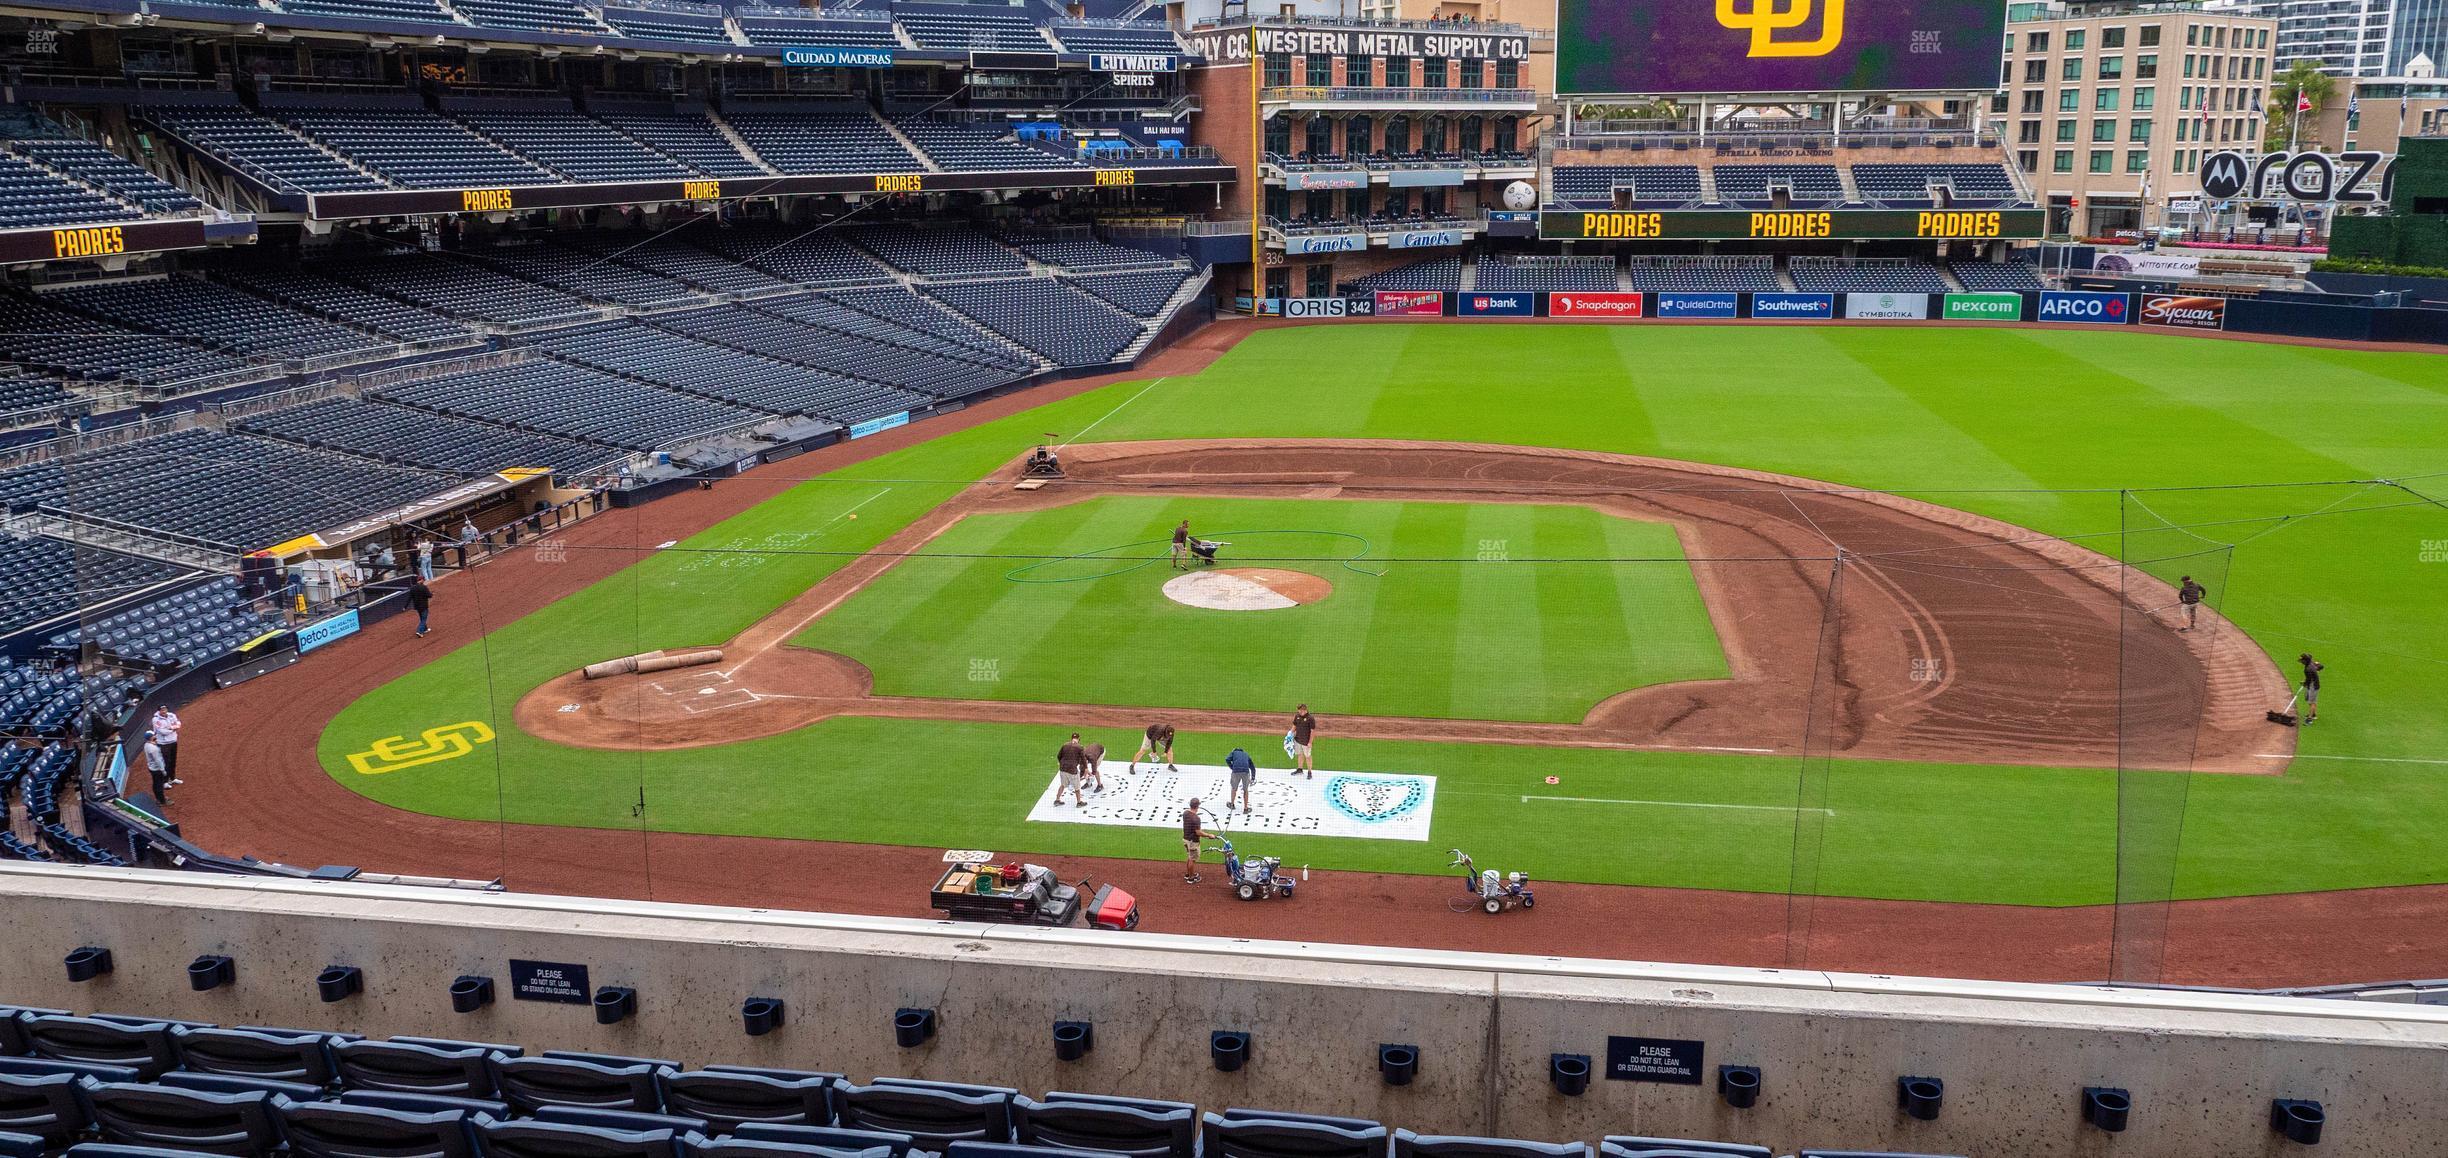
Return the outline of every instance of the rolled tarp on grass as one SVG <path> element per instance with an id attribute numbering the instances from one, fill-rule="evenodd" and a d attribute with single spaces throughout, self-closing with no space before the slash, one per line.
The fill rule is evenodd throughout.
<path id="1" fill-rule="evenodd" d="M 593 680 L 634 673 L 643 674 L 720 662 L 724 654 L 721 649 L 698 649 L 678 652 L 652 651 L 587 665 L 582 671 L 586 679 Z"/>

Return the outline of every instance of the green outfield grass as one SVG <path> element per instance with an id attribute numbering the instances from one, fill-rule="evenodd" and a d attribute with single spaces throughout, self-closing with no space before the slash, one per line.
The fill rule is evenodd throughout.
<path id="1" fill-rule="evenodd" d="M 1052 429 L 1104 440 L 1239 436 L 1449 439 L 1635 453 L 1756 468 L 1910 494 L 2061 535 L 2111 534 L 2138 515 L 2116 490 L 2420 476 L 2448 469 L 2448 359 L 2428 354 L 2323 350 L 2134 333 L 1877 327 L 1372 326 L 1266 331 L 1199 375 L 1107 387 L 805 482 L 675 548 L 404 677 L 341 713 L 319 746 L 325 763 L 349 789 L 408 810 L 472 819 L 1164 858 L 1178 854 L 1164 832 L 1025 822 L 1057 738 L 1052 729 L 848 719 L 729 747 L 641 755 L 564 749 L 517 733 L 509 709 L 530 687 L 582 663 L 648 648 L 723 641 Z M 1434 837 L 1428 844 L 1311 839 L 1280 855 L 1317 866 L 1440 872 L 1447 843 L 1551 879 L 2029 904 L 2093 903 L 2114 898 L 2120 778 L 2108 771 L 1836 761 L 1807 769 L 1795 758 L 1340 742 L 1320 747 L 1326 766 L 1424 772 L 1440 777 Z M 2330 664 L 2323 714 L 2286 777 L 2194 776 L 2147 780 L 2156 815 L 2134 815 L 2145 781 L 2127 782 L 2128 842 L 2177 839 L 2175 894 L 2209 896 L 2448 881 L 2448 545 L 2448 510 L 2396 488 L 2305 487 L 2146 493 L 2148 512 L 2223 543 L 2213 599 L 2278 657 L 2314 649 Z M 376 738 L 468 719 L 490 720 L 502 735 L 470 757 L 382 776 L 355 775 L 344 756 Z M 927 616 L 962 614 L 920 601 L 902 622 L 853 625 L 887 670 L 933 663 Z M 1351 690 L 1287 694 L 1256 676 L 1228 692 L 1273 704 L 1305 697 L 1329 718 L 1417 674 L 1362 662 Z M 1168 695 L 1222 694 L 1196 664 L 1145 666 L 1130 678 Z M 1796 870 L 1796 804 L 1807 798 L 1822 853 Z M 1271 737 L 1192 736 L 1184 755 L 1209 758 L 1238 743 L 1261 753 Z M 443 583 L 436 614 L 467 613 Z M 1286 661 L 1215 649 L 1250 667 Z M 1420 621 L 1419 630 L 1453 637 L 1452 622 Z"/>
<path id="2" fill-rule="evenodd" d="M 864 661 L 880 694 L 1280 711 L 1310 700 L 1366 715 L 1575 722 L 1608 695 L 1657 682 L 1725 678 L 1726 664 L 1672 528 L 1603 515 L 1585 506 L 1403 502 L 1189 500 L 1113 497 L 1028 514 L 968 516 L 927 546 L 928 558 L 904 559 L 794 641 Z M 1328 580 L 1335 590 L 1317 604 L 1260 613 L 1194 609 L 1164 598 L 1171 527 L 1192 518 L 1203 536 L 1229 541 L 1225 561 L 1289 567 Z M 1477 557 L 1482 549 L 1494 556 L 1667 559 L 1625 567 L 1488 566 Z M 1184 675 L 1152 690 L 1150 667 Z"/>

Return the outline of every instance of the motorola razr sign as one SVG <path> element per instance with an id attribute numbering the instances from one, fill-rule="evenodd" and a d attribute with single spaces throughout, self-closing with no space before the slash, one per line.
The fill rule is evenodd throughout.
<path id="1" fill-rule="evenodd" d="M 2334 202 L 2350 204 L 2375 204 L 2390 200 L 2397 157 L 2374 151 L 2349 151 L 2335 154 L 2277 151 L 2253 157 L 2232 150 L 2205 154 L 2197 176 L 2204 196 L 2211 199 L 2257 201 L 2283 198 L 2303 202 Z"/>

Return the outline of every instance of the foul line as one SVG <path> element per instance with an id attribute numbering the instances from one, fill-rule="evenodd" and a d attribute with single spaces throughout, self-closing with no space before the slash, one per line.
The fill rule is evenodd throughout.
<path id="1" fill-rule="evenodd" d="M 2282 754 L 2256 754 L 2255 759 L 2321 759 L 2351 761 L 2435 765 L 2448 765 L 2448 759 L 2428 758 L 2393 758 L 2365 756 L 2297 753 L 2292 755 Z"/>
<path id="2" fill-rule="evenodd" d="M 1057 448 L 1067 448 L 1108 419 L 1168 379 L 1169 376 L 1160 376 L 1152 381 L 1140 391 L 1119 403 L 1113 408 L 1061 443 Z"/>
<path id="3" fill-rule="evenodd" d="M 1597 798 L 1570 796 L 1524 795 L 1520 799 L 1525 803 L 1535 800 L 1548 801 L 1604 803 L 1646 806 L 1732 810 L 1752 810 L 1776 812 L 1810 812 L 1832 817 L 1836 816 L 1835 810 L 1822 808 L 1795 808 L 1791 807 L 1606 798 Z"/>

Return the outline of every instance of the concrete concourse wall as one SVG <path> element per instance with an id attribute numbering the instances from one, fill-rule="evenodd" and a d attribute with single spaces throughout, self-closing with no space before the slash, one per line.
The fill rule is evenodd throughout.
<path id="1" fill-rule="evenodd" d="M 2448 1156 L 2448 1009 L 2375 1003 L 1945 981 L 1057 930 L 142 871 L 0 865 L 0 1003 L 389 1035 L 429 1035 L 655 1057 L 1001 1084 L 1032 1093 L 1063 1089 L 1368 1117 L 1419 1131 L 1565 1140 L 1624 1134 L 1752 1141 L 1789 1153 L 1805 1146 L 1970 1155 L 2274 1155 L 2298 1149 L 2266 1128 L 2271 1098 L 2317 1099 L 2330 1114 L 2322 1154 Z M 1609 1034 L 1704 1042 L 1704 1073 L 1723 1063 L 1760 1065 L 1766 1091 L 1755 1109 L 1734 1111 L 1704 1085 L 1593 1080 L 1585 1097 L 1563 1097 L 1546 1080 L 1551 1053 L 1605 1054 Z M 507 960 L 585 963 L 591 984 L 635 987 L 638 1016 L 600 1027 L 586 1006 L 509 1000 Z M 2131 1130 L 2112 1136 L 2082 1125 L 2076 1107 L 2084 1085 L 2124 1086 L 2135 1100 Z M 1943 1078 L 1947 1100 L 1939 1121 L 1912 1122 L 1895 1109 L 1895 1080 L 1905 1073 Z M 934 1008 L 942 1029 L 927 1046 L 898 1049 L 888 1023 L 898 1007 Z M 461 974 L 492 976 L 502 999 L 470 1016 L 451 1013 L 445 990 Z M 743 1035 L 738 1005 L 750 995 L 784 998 L 788 1025 L 764 1038 Z M 1252 1064 L 1232 1075 L 1211 1067 L 1207 1040 L 1216 1028 L 1252 1033 Z M 1076 1064 L 1054 1060 L 1049 1028 L 1056 1019 L 1093 1022 L 1095 1051 Z M 313 976 L 333 963 L 364 968 L 365 994 L 333 1005 L 316 999 Z M 189 990 L 186 964 L 206 952 L 234 957 L 237 983 L 205 994 Z M 1389 1088 L 1375 1070 L 1379 1042 L 1420 1047 L 1418 1081 Z M 116 972 L 84 985 L 68 983 L 61 959 L 83 944 L 110 948 Z"/>

